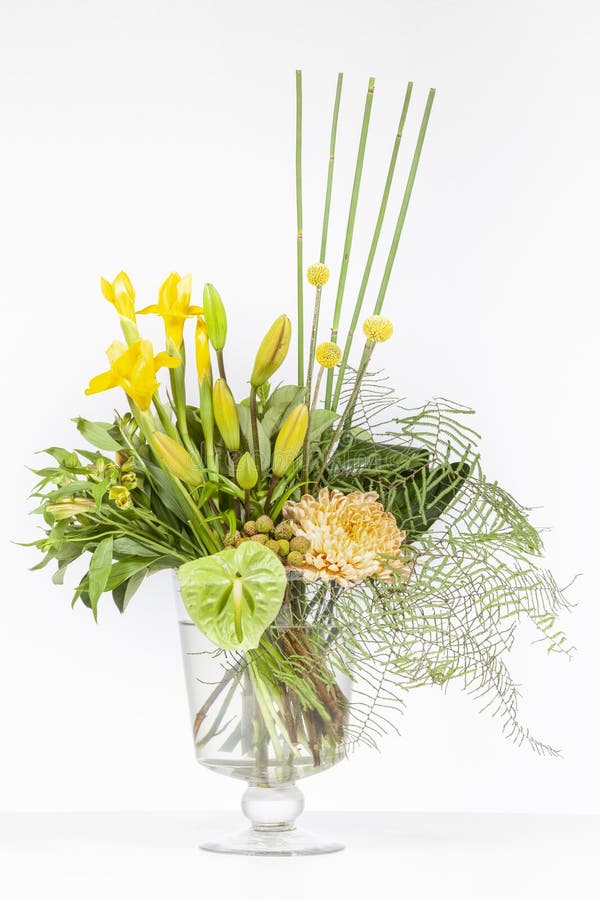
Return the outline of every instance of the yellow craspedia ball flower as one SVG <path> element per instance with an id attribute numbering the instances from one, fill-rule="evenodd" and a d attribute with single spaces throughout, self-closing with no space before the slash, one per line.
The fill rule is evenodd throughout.
<path id="1" fill-rule="evenodd" d="M 371 315 L 363 322 L 363 332 L 369 340 L 376 342 L 386 342 L 392 335 L 394 330 L 392 322 L 388 318 L 378 315 Z"/>
<path id="2" fill-rule="evenodd" d="M 339 346 L 332 342 L 323 342 L 317 346 L 315 353 L 316 361 L 324 368 L 328 369 L 337 365 L 341 361 L 342 352 Z"/>
<path id="3" fill-rule="evenodd" d="M 307 272 L 307 279 L 310 284 L 317 287 L 325 285 L 329 279 L 330 275 L 330 269 L 324 264 L 319 262 L 309 266 Z"/>

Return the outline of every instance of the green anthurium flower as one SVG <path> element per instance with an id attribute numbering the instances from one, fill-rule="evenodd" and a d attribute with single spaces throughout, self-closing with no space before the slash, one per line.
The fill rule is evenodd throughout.
<path id="1" fill-rule="evenodd" d="M 286 589 L 286 576 L 284 568 L 275 554 L 258 542 L 242 542 L 237 549 L 229 549 L 186 563 L 179 568 L 178 575 L 183 601 L 191 619 L 208 638 L 220 648 L 243 651 L 256 648 L 264 631 L 273 621 L 280 609 Z"/>

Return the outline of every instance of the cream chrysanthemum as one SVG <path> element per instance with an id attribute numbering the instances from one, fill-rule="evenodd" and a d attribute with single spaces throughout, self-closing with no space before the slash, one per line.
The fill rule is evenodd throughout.
<path id="1" fill-rule="evenodd" d="M 406 579 L 411 572 L 401 547 L 407 533 L 399 529 L 393 515 L 385 511 L 375 492 L 354 492 L 347 494 L 323 488 L 317 498 L 305 494 L 299 502 L 289 501 L 283 507 L 284 518 L 290 520 L 297 536 L 306 537 L 311 545 L 300 568 L 307 580 L 333 580 L 345 587 L 358 583 L 368 577 L 377 577 L 389 582 L 394 573 Z"/>

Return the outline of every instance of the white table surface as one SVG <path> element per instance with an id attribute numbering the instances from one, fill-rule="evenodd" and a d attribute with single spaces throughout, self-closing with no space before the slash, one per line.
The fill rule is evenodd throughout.
<path id="1" fill-rule="evenodd" d="M 401 898 L 455 898 L 485 900 L 496 898 L 596 900 L 600 897 L 600 816 L 560 816 L 397 813 L 304 813 L 303 826 L 344 841 L 345 851 L 327 856 L 282 859 L 242 857 L 212 854 L 196 849 L 199 842 L 242 827 L 241 813 L 129 812 L 124 813 L 17 813 L 0 815 L 0 896 L 5 900 L 60 897 L 69 900 L 161 898 L 271 898 L 317 900 L 330 897 Z"/>

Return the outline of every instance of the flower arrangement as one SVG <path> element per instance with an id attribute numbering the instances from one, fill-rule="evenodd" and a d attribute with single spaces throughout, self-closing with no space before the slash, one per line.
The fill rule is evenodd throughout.
<path id="1" fill-rule="evenodd" d="M 223 677 L 194 717 L 197 746 L 220 732 L 230 695 L 225 689 L 242 679 L 253 697 L 254 731 L 234 723 L 223 741 L 266 765 L 270 753 L 281 767 L 309 752 L 314 767 L 327 764 L 359 740 L 374 742 L 386 727 L 388 708 L 403 705 L 407 691 L 425 685 L 459 684 L 501 717 L 505 733 L 541 752 L 556 752 L 534 738 L 518 720 L 518 693 L 505 661 L 519 623 L 527 619 L 551 652 L 570 652 L 556 619 L 566 600 L 550 574 L 536 564 L 543 545 L 524 508 L 482 471 L 475 432 L 466 423 L 471 410 L 441 399 L 412 410 L 401 406 L 384 376 L 372 369 L 378 343 L 400 339 L 382 310 L 419 163 L 434 96 L 429 93 L 382 279 L 367 315 L 364 311 L 413 87 L 406 89 L 370 247 L 346 335 L 340 328 L 374 89 L 373 78 L 368 85 L 342 257 L 337 268 L 328 261 L 327 246 L 342 79 L 338 78 L 329 148 L 320 259 L 304 267 L 302 227 L 302 80 L 298 72 L 296 164 L 297 210 L 297 306 L 294 326 L 284 311 L 274 319 L 248 366 L 248 395 L 235 398 L 226 374 L 229 328 L 226 306 L 214 284 L 205 283 L 200 300 L 192 302 L 192 277 L 170 274 L 159 289 L 157 303 L 138 308 L 133 284 L 125 272 L 101 283 L 102 294 L 117 312 L 124 341 L 115 340 L 107 350 L 108 368 L 91 379 L 86 394 L 121 389 L 127 404 L 111 423 L 74 420 L 89 449 L 48 448 L 52 463 L 38 470 L 35 491 L 46 532 L 34 545 L 45 555 L 36 568 L 56 562 L 55 584 L 75 560 L 87 561 L 74 596 L 97 616 L 101 596 L 109 592 L 122 613 L 149 572 L 175 568 L 189 618 L 225 660 Z M 164 322 L 165 344 L 158 352 L 143 335 L 142 319 L 153 314 Z M 297 375 L 294 383 L 276 383 L 295 338 Z M 359 688 L 352 703 L 340 685 L 340 673 L 352 676 Z M 324 328 L 325 303 L 334 274 L 338 280 Z M 352 367 L 356 334 L 365 337 Z M 158 377 L 168 370 L 168 393 L 163 392 Z M 217 728 L 208 718 L 218 702 Z M 315 297 L 305 304 L 306 284 Z M 197 387 L 189 391 L 190 369 Z"/>

